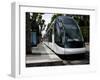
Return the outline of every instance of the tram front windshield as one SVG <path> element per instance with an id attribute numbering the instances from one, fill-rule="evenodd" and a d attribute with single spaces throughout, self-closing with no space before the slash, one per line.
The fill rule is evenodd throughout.
<path id="1" fill-rule="evenodd" d="M 63 22 L 65 33 L 66 42 L 67 41 L 82 41 L 82 36 L 81 38 L 80 32 L 76 23 L 74 23 L 76 22 L 71 19 L 64 19 Z"/>
<path id="2" fill-rule="evenodd" d="M 62 24 L 64 28 L 63 27 L 64 31 L 64 35 L 63 33 L 62 39 L 64 39 L 64 42 L 63 43 L 65 48 L 69 48 L 68 47 L 72 48 L 76 48 L 83 47 L 83 42 L 82 37 L 80 33 L 80 31 L 77 24 L 76 23 L 73 19 L 67 18 L 63 18 L 62 23 Z"/>

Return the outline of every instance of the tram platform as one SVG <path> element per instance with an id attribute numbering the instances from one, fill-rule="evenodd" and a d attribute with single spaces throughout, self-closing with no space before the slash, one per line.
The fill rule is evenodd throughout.
<path id="1" fill-rule="evenodd" d="M 32 47 L 32 54 L 30 54 L 26 55 L 26 67 L 30 67 L 41 66 L 51 66 L 58 65 L 62 65 L 63 63 L 62 59 L 61 59 L 53 52 L 43 43 L 41 43 L 36 47 Z"/>

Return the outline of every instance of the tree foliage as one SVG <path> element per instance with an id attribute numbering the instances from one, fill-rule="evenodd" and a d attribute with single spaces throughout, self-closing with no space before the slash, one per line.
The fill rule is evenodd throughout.
<path id="1" fill-rule="evenodd" d="M 33 22 L 31 21 L 36 21 L 36 23 L 37 23 L 39 28 L 40 28 L 39 31 L 40 29 L 39 33 L 40 32 L 44 29 L 45 25 L 45 21 L 46 20 L 42 19 L 42 15 L 45 13 L 32 13 L 32 15 L 30 21 Z M 33 26 L 34 26 L 34 25 L 33 24 Z M 41 27 L 39 27 L 39 26 L 40 26 Z"/>

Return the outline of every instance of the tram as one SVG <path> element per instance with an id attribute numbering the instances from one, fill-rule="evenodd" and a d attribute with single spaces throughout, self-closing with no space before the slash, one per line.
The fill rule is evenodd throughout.
<path id="1" fill-rule="evenodd" d="M 78 54 L 85 53 L 86 51 L 86 49 L 83 37 L 79 26 L 75 20 L 71 17 L 67 16 L 58 16 L 51 24 L 47 30 L 46 33 L 45 38 L 45 42 L 44 40 L 45 45 L 46 45 L 53 51 L 57 54 L 62 55 L 74 54 Z"/>

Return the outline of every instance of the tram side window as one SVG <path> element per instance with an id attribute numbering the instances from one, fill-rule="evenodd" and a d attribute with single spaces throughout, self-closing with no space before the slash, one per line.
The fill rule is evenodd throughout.
<path id="1" fill-rule="evenodd" d="M 52 29 L 50 29 L 48 33 L 48 36 L 49 42 L 52 42 Z"/>
<path id="2" fill-rule="evenodd" d="M 61 47 L 64 47 L 63 40 L 62 42 L 63 34 L 62 36 L 61 31 L 58 23 L 56 22 L 54 26 L 55 26 L 54 29 L 54 34 L 55 38 L 54 36 L 55 43 Z"/>

